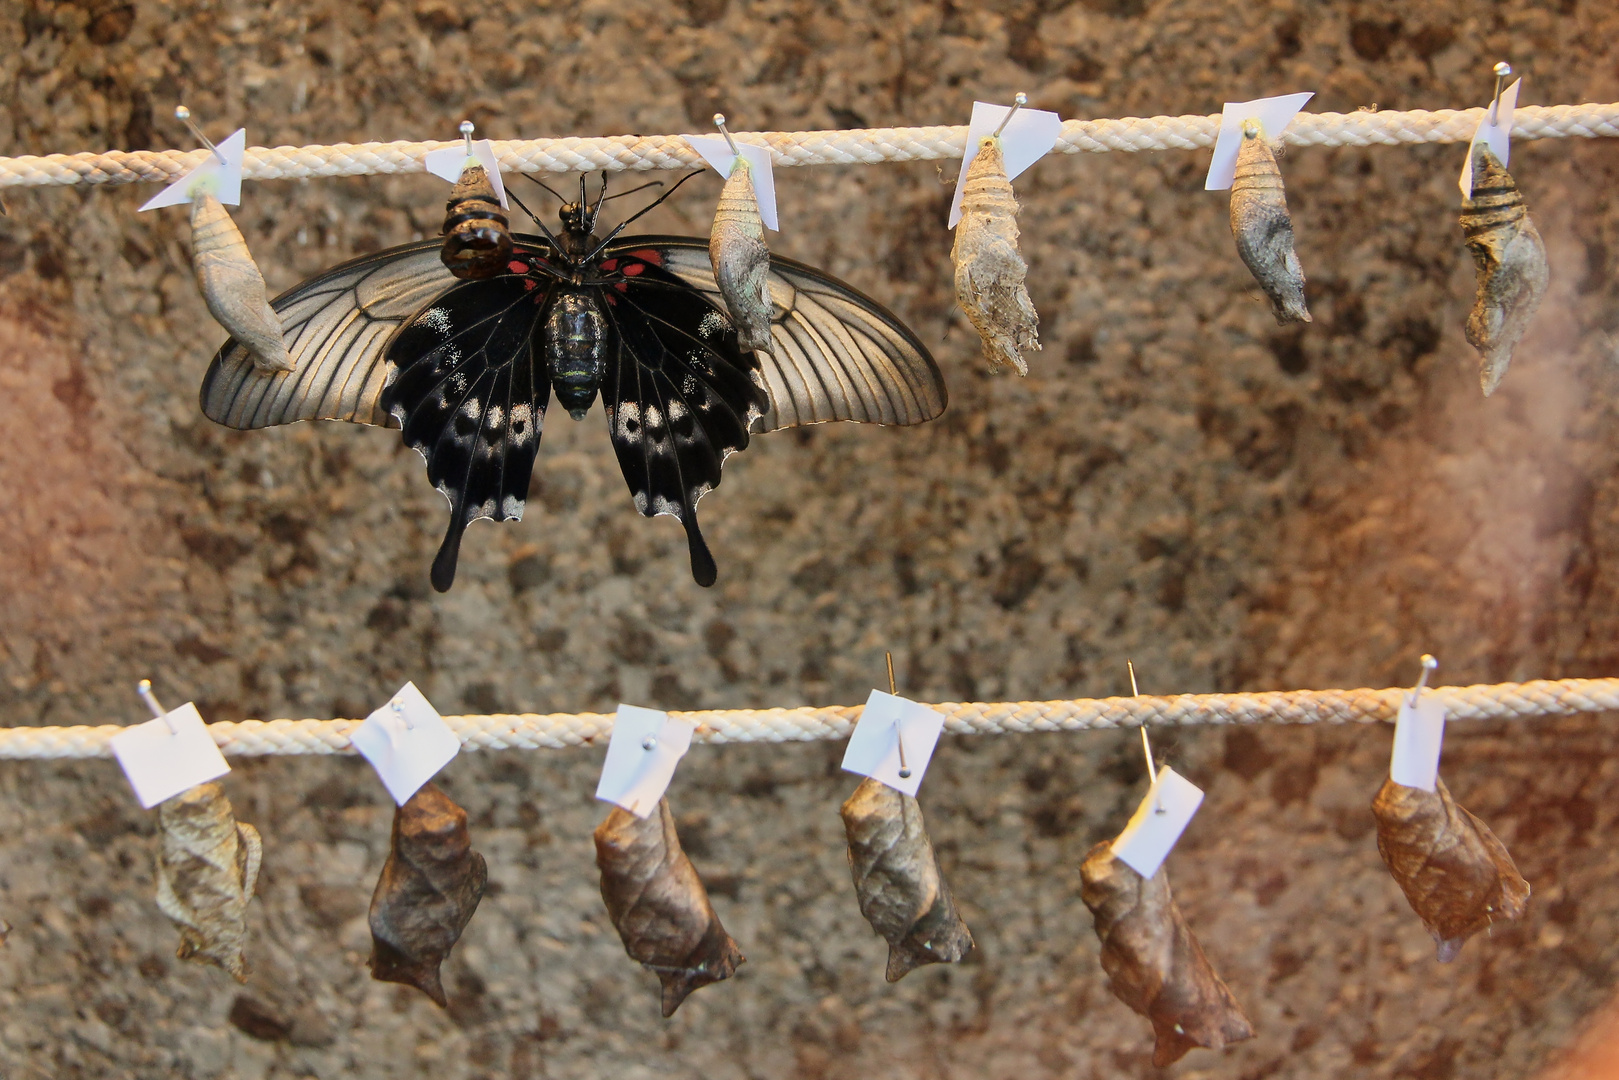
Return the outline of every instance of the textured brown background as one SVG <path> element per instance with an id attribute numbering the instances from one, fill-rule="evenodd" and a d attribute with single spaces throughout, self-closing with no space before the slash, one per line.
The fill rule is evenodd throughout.
<path id="1" fill-rule="evenodd" d="M 1282 158 L 1316 323 L 1282 332 L 1233 252 L 1224 197 L 1201 191 L 1206 152 L 1048 158 L 1018 180 L 1026 252 L 1045 345 L 1026 380 L 986 375 L 965 320 L 950 319 L 946 165 L 781 170 L 781 252 L 824 266 L 891 304 L 935 349 L 953 396 L 945 417 L 915 431 L 836 426 L 760 438 L 702 508 L 722 577 L 712 591 L 692 585 L 679 526 L 635 516 L 596 413 L 577 426 L 554 411 L 524 523 L 471 529 L 454 592 L 433 595 L 425 578 L 446 510 L 395 433 L 330 425 L 229 433 L 199 416 L 195 388 L 220 337 L 191 284 L 184 213 L 135 214 L 152 188 L 12 190 L 0 238 L 0 724 L 137 721 L 131 683 L 150 673 L 168 700 L 196 699 L 209 718 L 362 715 L 409 677 L 446 711 L 781 705 L 861 700 L 892 648 L 905 692 L 929 700 L 1117 694 L 1130 655 L 1152 691 L 1379 685 L 1410 680 L 1417 652 L 1438 653 L 1444 682 L 1619 673 L 1619 433 L 1619 142 L 1520 144 L 1512 164 L 1548 243 L 1553 289 L 1501 392 L 1484 401 L 1461 329 L 1473 278 L 1455 223 L 1458 148 L 1298 149 Z M 0 913 L 17 926 L 0 958 L 0 1078 L 44 1077 L 1150 1077 L 1148 1027 L 1107 992 L 1076 872 L 1085 850 L 1118 829 L 1143 787 L 1131 734 L 946 740 L 923 793 L 934 837 L 981 950 L 967 965 L 882 983 L 882 946 L 860 919 L 844 869 L 836 805 L 853 786 L 831 745 L 693 750 L 671 792 L 685 840 L 750 962 L 661 1022 L 652 978 L 624 957 L 596 896 L 589 835 L 600 752 L 465 755 L 444 784 L 470 811 L 494 886 L 446 969 L 452 1009 L 366 977 L 364 908 L 386 847 L 387 795 L 358 760 L 241 761 L 226 787 L 266 844 L 246 998 L 223 974 L 173 961 L 175 935 L 152 904 L 152 825 L 110 763 L 0 764 Z M 962 123 L 973 100 L 1019 91 L 1066 116 L 1214 112 L 1221 101 L 1314 87 L 1316 109 L 1455 107 L 1479 102 L 1501 57 L 1527 73 L 1526 103 L 1619 99 L 1619 13 L 1597 1 L 1340 4 L 1242 0 L 1019 0 L 1003 4 L 368 2 L 329 5 L 0 0 L 1 154 L 192 145 L 169 112 L 182 99 L 216 136 L 245 124 L 253 144 L 445 137 L 468 115 L 491 137 L 702 130 L 717 107 L 743 129 Z M 1524 1076 L 1554 1061 L 1613 989 L 1619 956 L 1616 728 L 1614 718 L 1454 730 L 1444 771 L 1458 798 L 1496 825 L 1536 889 L 1529 915 L 1443 967 L 1376 856 L 1367 806 L 1387 761 L 1384 729 L 1165 732 L 1157 748 L 1210 794 L 1170 865 L 1181 905 L 1260 1032 L 1226 1054 L 1195 1052 L 1170 1072 L 1187 1078 Z M 444 185 L 413 176 L 249 185 L 236 217 L 275 291 L 344 258 L 438 230 Z M 692 182 L 648 228 L 704 234 L 718 181 Z"/>

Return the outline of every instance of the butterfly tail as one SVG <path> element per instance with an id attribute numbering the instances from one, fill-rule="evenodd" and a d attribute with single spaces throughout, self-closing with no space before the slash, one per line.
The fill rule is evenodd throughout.
<path id="1" fill-rule="evenodd" d="M 452 507 L 446 534 L 431 567 L 430 580 L 435 590 L 441 593 L 447 592 L 453 584 L 456 574 L 460 543 L 466 527 L 466 522 L 460 506 Z"/>
<path id="2" fill-rule="evenodd" d="M 702 535 L 696 519 L 695 507 L 688 507 L 682 516 L 682 521 L 687 535 L 692 573 L 697 584 L 704 587 L 711 587 L 717 579 L 717 565 Z"/>

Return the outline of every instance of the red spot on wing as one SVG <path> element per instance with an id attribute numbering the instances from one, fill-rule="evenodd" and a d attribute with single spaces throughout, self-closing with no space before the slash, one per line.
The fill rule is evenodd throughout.
<path id="1" fill-rule="evenodd" d="M 643 273 L 646 268 L 644 264 L 637 262 L 626 263 L 622 270 L 623 275 L 632 277 Z"/>
<path id="2" fill-rule="evenodd" d="M 531 268 L 527 262 L 514 259 L 508 263 L 508 270 L 514 274 L 526 274 L 530 272 Z"/>
<path id="3" fill-rule="evenodd" d="M 615 284 L 614 287 L 619 293 L 627 293 L 627 283 L 620 281 Z M 613 302 L 613 298 L 610 294 L 607 298 Z"/>
<path id="4" fill-rule="evenodd" d="M 600 270 L 604 272 L 612 272 L 617 268 L 618 262 L 617 258 L 604 260 L 600 264 Z"/>
<path id="5" fill-rule="evenodd" d="M 626 257 L 638 259 L 651 265 L 661 267 L 663 263 L 663 255 L 655 249 L 643 249 L 627 253 Z"/>
<path id="6" fill-rule="evenodd" d="M 537 282 L 531 278 L 527 278 L 522 282 L 526 290 L 531 291 L 537 287 Z"/>

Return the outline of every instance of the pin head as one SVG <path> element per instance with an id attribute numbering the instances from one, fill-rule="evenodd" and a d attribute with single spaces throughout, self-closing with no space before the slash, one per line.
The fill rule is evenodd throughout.
<path id="1" fill-rule="evenodd" d="M 1438 662 L 1436 658 L 1430 654 L 1423 654 L 1420 658 L 1420 664 L 1426 671 L 1431 672 L 1437 668 Z"/>
<path id="2" fill-rule="evenodd" d="M 475 130 L 475 126 L 473 122 L 469 120 L 463 120 L 457 129 L 465 136 L 470 136 Z"/>
<path id="3" fill-rule="evenodd" d="M 716 112 L 713 116 L 713 123 L 718 128 L 724 128 L 726 121 L 725 114 Z"/>
<path id="4" fill-rule="evenodd" d="M 183 121 L 189 120 L 191 115 L 190 111 L 185 105 L 177 105 L 174 111 L 174 115 L 176 119 Z"/>
<path id="5" fill-rule="evenodd" d="M 644 751 L 651 751 L 657 746 L 657 738 L 649 735 L 642 741 L 641 746 Z"/>
<path id="6" fill-rule="evenodd" d="M 912 774 L 912 770 L 909 768 L 900 768 L 897 774 L 900 779 L 908 779 Z"/>
<path id="7" fill-rule="evenodd" d="M 1014 96 L 1014 101 L 1017 106 L 1021 107 L 1026 105 L 1028 100 L 1027 94 L 1023 92 L 1019 92 Z"/>
<path id="8" fill-rule="evenodd" d="M 1502 61 L 1494 65 L 1493 72 L 1499 78 L 1504 78 L 1509 76 L 1513 73 L 1513 69 L 1509 63 Z"/>

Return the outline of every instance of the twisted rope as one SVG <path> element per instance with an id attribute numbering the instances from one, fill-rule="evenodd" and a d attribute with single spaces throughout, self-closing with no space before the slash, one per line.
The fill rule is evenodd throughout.
<path id="1" fill-rule="evenodd" d="M 832 131 L 734 133 L 735 139 L 771 148 L 776 166 L 954 159 L 962 158 L 967 132 L 965 125 Z M 679 135 L 579 137 L 493 142 L 494 152 L 507 172 L 637 171 L 699 167 L 703 160 Z M 1326 146 L 1466 142 L 1472 137 L 1485 109 L 1299 114 L 1284 132 L 1282 142 L 1295 145 Z M 205 159 L 207 150 L 61 154 L 0 158 L 0 187 L 170 182 Z M 244 178 L 262 180 L 424 172 L 424 154 L 458 144 L 451 142 L 392 142 L 246 149 Z M 1059 153 L 1193 149 L 1213 146 L 1221 120 L 1218 115 L 1065 121 L 1055 149 Z M 1520 107 L 1514 113 L 1513 139 L 1619 137 L 1619 103 Z"/>
<path id="2" fill-rule="evenodd" d="M 1389 688 L 993 703 L 944 703 L 930 706 L 945 715 L 945 731 L 954 734 L 1004 734 L 1122 728 L 1150 725 L 1364 723 L 1393 721 L 1406 688 Z M 1527 719 L 1619 710 L 1619 678 L 1546 681 L 1434 688 L 1425 692 L 1444 702 L 1449 721 Z M 859 718 L 863 705 L 759 710 L 719 710 L 672 713 L 698 725 L 695 740 L 710 743 L 815 741 L 846 738 Z M 444 717 L 467 749 L 555 749 L 604 743 L 612 731 L 613 714 L 508 714 Z M 278 720 L 211 723 L 209 731 L 226 756 L 352 754 L 349 737 L 361 720 Z M 116 725 L 0 728 L 0 759 L 90 758 L 111 756 L 108 740 L 126 728 Z"/>

